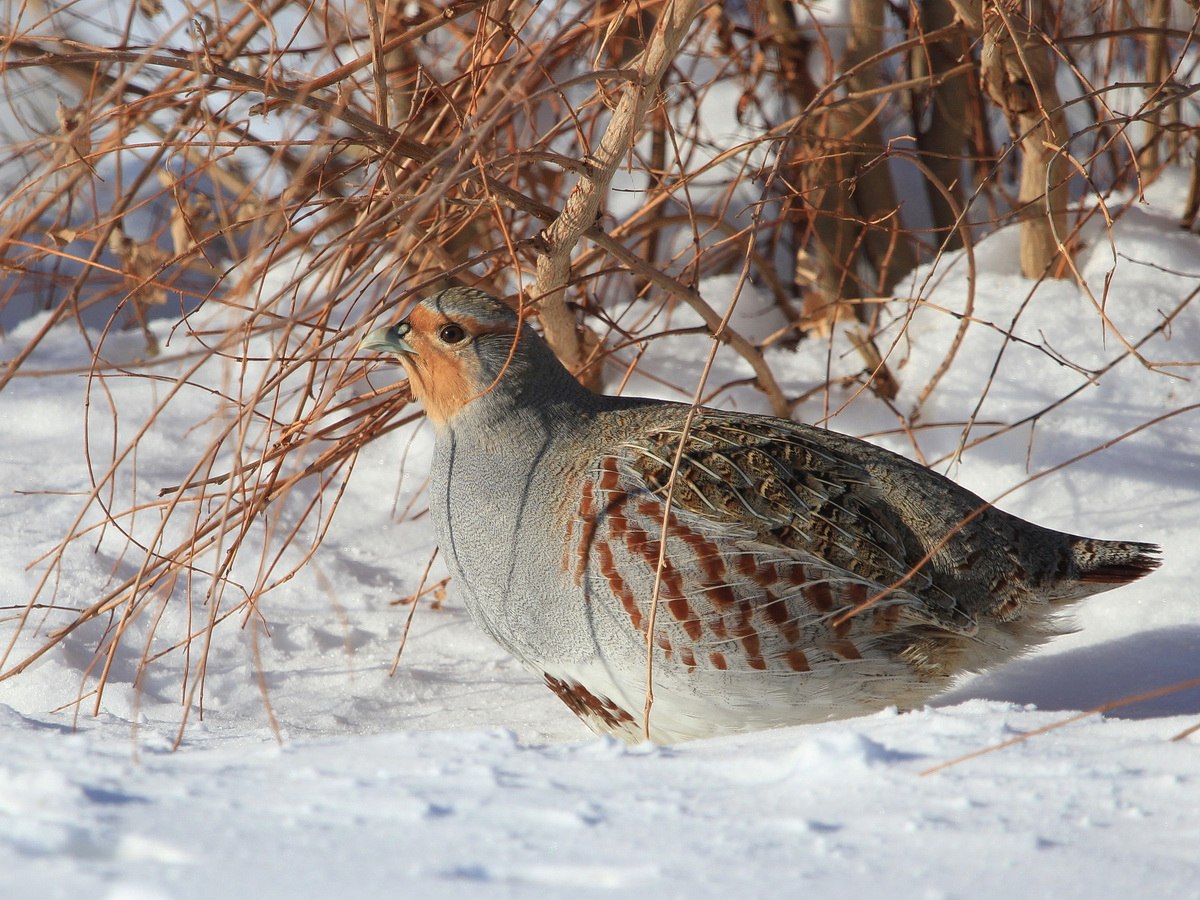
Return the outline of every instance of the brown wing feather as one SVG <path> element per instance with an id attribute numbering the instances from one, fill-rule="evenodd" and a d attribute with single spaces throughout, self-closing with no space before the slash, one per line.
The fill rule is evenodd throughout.
<path id="1" fill-rule="evenodd" d="M 936 627 L 965 635 L 975 628 L 909 559 L 921 557 L 877 496 L 870 475 L 862 466 L 831 454 L 765 420 L 732 420 L 705 414 L 694 422 L 676 479 L 667 525 L 667 550 L 662 572 L 654 641 L 664 653 L 687 666 L 737 670 L 788 669 L 801 672 L 831 662 L 896 655 L 911 638 L 902 634 L 906 629 Z M 616 595 L 622 605 L 609 609 L 643 635 L 658 561 L 668 485 L 680 435 L 669 429 L 652 429 L 595 463 L 589 502 L 595 513 L 592 526 L 574 529 L 574 567 L 590 596 Z M 839 622 L 842 614 L 880 594 L 885 595 L 866 612 Z M 929 594 L 937 596 L 938 613 L 930 612 Z M 907 576 L 902 588 L 887 588 Z"/>

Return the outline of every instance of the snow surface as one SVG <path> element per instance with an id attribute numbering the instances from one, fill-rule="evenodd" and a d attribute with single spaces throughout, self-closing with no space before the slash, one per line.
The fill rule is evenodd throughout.
<path id="1" fill-rule="evenodd" d="M 594 737 L 540 684 L 474 629 L 451 588 L 443 604 L 419 603 L 398 673 L 388 676 L 410 608 L 392 602 L 414 591 L 434 546 L 420 496 L 431 446 L 425 426 L 389 434 L 362 452 L 329 535 L 310 565 L 263 600 L 266 628 L 231 620 L 217 630 L 206 673 L 203 722 L 193 714 L 175 750 L 185 659 L 166 655 L 136 684 L 139 641 L 115 657 L 98 717 L 71 702 L 94 687 L 93 654 L 104 625 L 81 629 L 19 676 L 0 683 L 0 896 L 15 897 L 591 896 L 619 892 L 636 896 L 1200 896 L 1200 734 L 1170 739 L 1200 721 L 1200 690 L 1181 691 L 1091 717 L 929 775 L 927 769 L 1067 718 L 1069 712 L 1200 676 L 1200 454 L 1200 399 L 1197 370 L 1181 364 L 1156 372 L 1127 357 L 1094 384 L 1076 367 L 1101 368 L 1124 350 L 1073 282 L 1034 284 L 1015 275 L 1016 233 L 1005 230 L 976 247 L 975 320 L 914 433 L 924 459 L 989 499 L 1030 520 L 1101 537 L 1153 540 L 1165 546 L 1164 568 L 1140 583 L 1087 601 L 1076 618 L 1081 629 L 1031 657 L 966 682 L 926 709 L 660 748 L 624 746 Z M 90 488 L 82 437 L 107 447 L 115 408 L 123 441 L 167 388 L 149 379 L 112 377 L 93 390 L 91 424 L 84 424 L 85 378 L 65 374 L 15 380 L 0 395 L 0 640 L 7 643 L 45 568 L 31 564 L 66 533 Z M 1151 334 L 1200 284 L 1200 240 L 1175 226 L 1184 180 L 1169 176 L 1115 225 L 1115 250 L 1096 226 L 1079 267 L 1114 325 L 1152 362 L 1200 360 L 1200 307 L 1191 302 L 1168 326 Z M 908 411 L 952 344 L 965 302 L 968 266 L 961 254 L 916 272 L 912 290 L 925 298 L 889 357 L 904 390 L 895 408 Z M 136 476 L 121 489 L 145 498 L 185 477 L 209 437 L 210 393 L 183 392 L 139 442 Z M 136 563 L 111 531 L 68 550 L 55 593 L 59 604 L 82 607 Z M 874 397 L 818 393 L 796 415 L 914 454 L 896 416 Z M 790 395 L 862 366 L 843 340 L 770 353 Z M 701 337 L 653 343 L 644 364 L 689 391 L 709 346 Z M 87 349 L 73 324 L 52 331 L 25 371 L 85 366 Z M 164 375 L 183 370 L 193 337 L 161 325 Z M 34 649 L 61 619 L 36 609 L 9 662 Z M 746 290 L 734 324 L 759 338 L 773 329 Z M 158 623 L 162 640 L 185 632 L 189 611 L 167 604 Z M 6 360 L 44 323 L 35 317 L 14 328 L 0 347 Z M 762 410 L 762 397 L 743 388 L 719 393 L 719 404 Z M 746 375 L 742 362 L 722 351 L 712 387 Z M 716 306 L 727 300 L 733 281 L 713 278 L 702 289 Z M 229 373 L 213 360 L 192 381 L 220 386 Z M 664 385 L 636 376 L 628 390 L 682 396 Z M 1120 441 L 1021 487 L 1024 480 L 1125 435 Z M 110 337 L 107 348 L 137 355 L 139 336 Z M 283 739 L 277 742 L 260 690 L 260 673 Z M 961 429 L 985 392 L 969 434 Z M 376 384 L 397 374 L 380 365 Z"/>

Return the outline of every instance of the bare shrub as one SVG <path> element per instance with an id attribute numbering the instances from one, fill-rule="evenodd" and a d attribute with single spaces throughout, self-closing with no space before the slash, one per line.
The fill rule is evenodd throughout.
<path id="1" fill-rule="evenodd" d="M 0 387 L 40 372 L 30 361 L 50 329 L 76 326 L 88 349 L 92 421 L 112 416 L 107 442 L 88 444 L 92 486 L 71 529 L 39 560 L 41 583 L 10 622 L 1 677 L 13 677 L 75 629 L 97 627 L 96 658 L 78 694 L 98 709 L 109 668 L 137 622 L 143 667 L 169 651 L 189 654 L 183 709 L 199 706 L 208 644 L 220 623 L 253 621 L 270 595 L 316 553 L 362 445 L 418 415 L 403 387 L 372 390 L 354 353 L 361 321 L 394 316 L 407 298 L 462 282 L 528 303 L 560 356 L 593 385 L 636 367 L 644 348 L 668 332 L 657 312 L 682 303 L 746 363 L 768 409 L 787 416 L 804 397 L 848 387 L 893 401 L 900 376 L 890 360 L 922 288 L 905 280 L 913 265 L 972 241 L 1015 215 L 1042 223 L 1040 251 L 1025 273 L 1076 277 L 1070 258 L 1081 221 L 1122 213 L 1110 192 L 1142 183 L 1191 151 L 1192 34 L 1181 12 L 1137 20 L 1130 4 L 1041 3 L 1038 17 L 1020 17 L 1017 3 L 959 4 L 967 23 L 953 20 L 947 0 L 902 4 L 850 2 L 846 20 L 821 19 L 797 4 L 463 2 L 308 6 L 285 0 L 263 5 L 130 5 L 128 10 L 9 2 L 0 73 L 11 118 L 0 174 L 8 188 L 0 205 L 0 259 L 9 274 L 0 304 L 5 329 L 42 312 L 38 328 L 0 366 Z M 38 650 L 14 656 L 19 637 L 54 600 L 65 554 L 107 532 L 123 535 L 126 564 L 85 608 L 59 610 Z M 209 434 L 183 480 L 148 498 L 128 489 L 139 439 L 162 428 Z M 111 378 L 158 379 L 164 355 L 147 322 L 166 317 L 191 339 L 188 365 L 166 377 L 134 426 L 100 401 Z M 861 372 L 789 394 L 763 352 L 771 346 L 826 356 L 843 328 L 862 357 Z M 704 295 L 702 279 L 726 273 L 757 285 L 785 324 L 767 337 L 748 337 L 730 325 L 725 299 Z M 1109 93 L 1132 73 L 1140 41 L 1152 49 L 1139 105 L 1116 114 Z M 986 58 L 1000 44 L 1009 93 L 1027 82 L 1024 107 L 992 107 L 998 88 Z M 172 414 L 177 398 L 199 389 L 213 396 L 207 421 L 182 423 Z M 167 602 L 198 611 L 186 632 L 151 639 Z M 952 351 L 913 409 L 894 410 L 903 428 L 913 428 Z M 133 328 L 145 335 L 143 352 L 112 351 L 114 336 Z M 1069 74 L 1075 96 L 1055 96 L 1045 69 Z M 257 559 L 238 552 L 257 531 L 267 534 Z M 223 382 L 198 375 L 216 359 L 228 361 Z M 1118 334 L 1124 353 L 1139 358 L 1137 339 Z"/>

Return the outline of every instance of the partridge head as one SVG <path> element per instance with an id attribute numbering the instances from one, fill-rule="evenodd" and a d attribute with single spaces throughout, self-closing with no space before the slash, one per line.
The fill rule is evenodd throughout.
<path id="1" fill-rule="evenodd" d="M 418 303 L 400 324 L 371 332 L 361 346 L 397 356 L 436 430 L 429 508 L 455 584 L 474 620 L 535 674 L 596 732 L 665 742 L 864 714 L 892 705 L 911 708 L 944 689 L 961 673 L 985 669 L 1019 656 L 1063 630 L 1062 615 L 1076 600 L 1143 577 L 1158 565 L 1157 546 L 1140 542 L 1098 540 L 1049 530 L 1004 513 L 938 474 L 870 443 L 778 418 L 701 409 L 690 418 L 687 405 L 595 394 L 580 385 L 515 310 L 479 290 L 454 288 Z"/>

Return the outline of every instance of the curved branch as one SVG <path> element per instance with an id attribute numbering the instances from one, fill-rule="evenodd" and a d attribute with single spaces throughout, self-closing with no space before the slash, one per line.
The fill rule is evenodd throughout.
<path id="1" fill-rule="evenodd" d="M 570 274 L 570 257 L 579 241 L 595 223 L 611 180 L 643 127 L 646 115 L 658 91 L 659 85 L 703 4 L 698 0 L 677 0 L 672 2 L 650 37 L 643 57 L 640 77 L 628 84 L 595 151 L 589 155 L 590 171 L 579 179 L 567 198 L 562 210 L 542 234 L 544 249 L 537 256 L 534 295 L 539 304 L 546 338 L 559 357 L 573 371 L 581 363 L 581 350 L 574 317 L 565 304 L 565 290 Z"/>
<path id="2" fill-rule="evenodd" d="M 790 406 L 762 354 L 751 342 L 728 326 L 720 315 L 695 291 L 684 286 L 632 252 L 621 243 L 596 226 L 586 232 L 587 238 L 618 259 L 632 271 L 683 301 L 703 319 L 714 339 L 726 343 L 747 361 L 753 370 L 759 385 L 768 398 L 774 413 L 782 418 L 790 418 Z"/>

